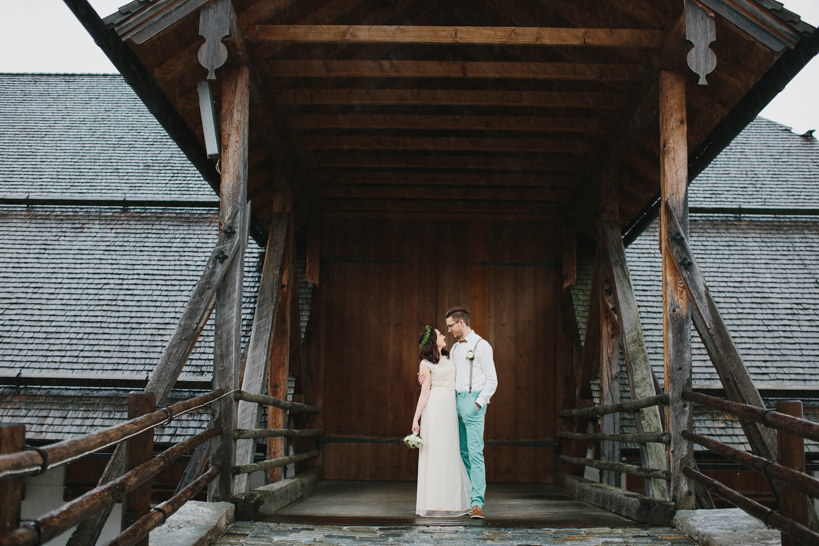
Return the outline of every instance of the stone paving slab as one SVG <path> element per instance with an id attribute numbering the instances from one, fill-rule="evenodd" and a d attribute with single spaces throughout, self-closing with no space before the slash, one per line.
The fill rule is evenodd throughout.
<path id="1" fill-rule="evenodd" d="M 576 546 L 617 545 L 690 546 L 696 544 L 683 534 L 673 529 L 656 527 L 607 528 L 603 527 L 586 529 L 476 527 L 458 526 L 343 526 L 288 524 L 260 522 L 236 522 L 213 546 L 292 546 L 308 544 L 336 545 L 340 546 L 374 544 L 452 546 L 467 543 L 515 545 L 555 545 L 564 544 Z"/>
<path id="2" fill-rule="evenodd" d="M 781 532 L 768 527 L 759 520 L 737 508 L 731 509 L 695 510 L 679 510 L 674 519 L 674 526 L 697 542 L 701 546 L 781 546 Z"/>

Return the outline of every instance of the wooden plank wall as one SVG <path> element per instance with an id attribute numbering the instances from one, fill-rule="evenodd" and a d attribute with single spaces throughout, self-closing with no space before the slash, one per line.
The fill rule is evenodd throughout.
<path id="1" fill-rule="evenodd" d="M 417 336 L 427 322 L 444 331 L 446 308 L 466 302 L 471 308 L 473 328 L 493 344 L 500 386 L 487 411 L 486 440 L 514 441 L 554 440 L 556 408 L 561 404 L 556 388 L 556 371 L 561 349 L 561 239 L 558 224 L 537 221 L 503 222 L 448 221 L 327 217 L 322 252 L 325 343 L 323 349 L 325 392 L 323 419 L 325 435 L 336 437 L 397 438 L 407 435 L 420 389 L 415 380 L 418 364 Z M 415 480 L 418 454 L 401 445 L 370 443 L 329 443 L 324 445 L 323 462 L 325 479 L 382 480 Z M 547 447 L 515 446 L 486 446 L 487 481 L 495 482 L 549 483 L 553 481 L 555 449 Z"/>

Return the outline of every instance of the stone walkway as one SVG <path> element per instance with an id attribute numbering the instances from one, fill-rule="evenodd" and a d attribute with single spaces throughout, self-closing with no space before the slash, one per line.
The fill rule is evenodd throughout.
<path id="1" fill-rule="evenodd" d="M 482 544 L 525 545 L 553 545 L 566 544 L 576 546 L 609 545 L 694 546 L 693 542 L 675 529 L 650 527 L 569 529 L 565 528 L 517 528 L 450 526 L 345 526 L 290 524 L 258 522 L 236 522 L 213 546 L 250 546 L 319 544 L 328 545 L 358 545 L 381 544 L 450 546 L 473 542 Z"/>

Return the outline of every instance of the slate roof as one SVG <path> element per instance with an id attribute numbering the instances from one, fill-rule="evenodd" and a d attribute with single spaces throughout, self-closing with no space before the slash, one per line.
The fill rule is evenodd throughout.
<path id="1" fill-rule="evenodd" d="M 154 207 L 19 205 L 0 205 L 0 246 L 4 251 L 0 266 L 0 375 L 51 373 L 111 376 L 146 376 L 154 369 L 213 248 L 218 232 L 217 208 L 162 205 L 164 201 L 218 202 L 213 192 L 119 75 L 0 75 L 0 197 L 28 195 L 32 198 L 139 199 L 158 201 Z M 128 389 L 79 387 L 63 388 L 0 386 L 0 421 L 26 423 L 28 438 L 41 441 L 60 440 L 86 434 L 125 420 Z M 243 349 L 249 338 L 264 251 L 250 238 L 245 259 L 245 288 L 243 306 Z M 212 372 L 213 323 L 211 318 L 181 374 L 209 381 Z M 157 432 L 156 442 L 179 442 L 205 427 L 207 412 L 188 415 Z M 306 283 L 303 251 L 299 259 L 302 330 L 310 309 L 311 286 Z M 196 397 L 202 391 L 174 391 L 172 399 Z"/>
<path id="2" fill-rule="evenodd" d="M 0 197 L 11 195 L 29 195 L 39 197 L 107 198 L 201 200 L 213 201 L 218 199 L 213 190 L 202 178 L 120 75 L 74 75 L 0 74 Z"/>
<path id="3" fill-rule="evenodd" d="M 740 133 L 689 186 L 689 206 L 752 207 L 819 207 L 819 144 L 815 138 L 806 138 L 794 134 L 789 128 L 764 118 L 758 118 Z"/>

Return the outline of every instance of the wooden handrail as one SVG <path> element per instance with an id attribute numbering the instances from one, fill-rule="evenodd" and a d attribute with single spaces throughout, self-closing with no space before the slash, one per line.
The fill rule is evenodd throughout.
<path id="1" fill-rule="evenodd" d="M 664 432 L 637 433 L 631 434 L 584 433 L 565 432 L 559 432 L 556 437 L 575 440 L 588 441 L 602 440 L 626 443 L 635 443 L 639 444 L 652 443 L 657 443 L 670 445 L 670 433 Z"/>
<path id="2" fill-rule="evenodd" d="M 236 429 L 233 433 L 234 439 L 252 439 L 278 437 L 313 437 L 321 435 L 321 429 Z"/>
<path id="3" fill-rule="evenodd" d="M 220 427 L 214 427 L 170 448 L 150 461 L 139 466 L 115 480 L 96 488 L 55 510 L 35 520 L 33 524 L 21 527 L 9 534 L 0 538 L 0 546 L 36 546 L 54 538 L 99 510 L 120 500 L 122 496 L 163 471 L 167 470 L 175 459 L 222 432 Z"/>
<path id="4" fill-rule="evenodd" d="M 286 410 L 298 412 L 317 413 L 321 412 L 321 408 L 306 404 L 282 400 L 274 397 L 251 393 L 240 390 L 234 391 L 234 399 L 257 403 L 263 405 L 271 406 Z"/>
<path id="5" fill-rule="evenodd" d="M 621 472 L 646 478 L 652 478 L 663 479 L 667 481 L 671 481 L 671 472 L 666 470 L 647 468 L 630 465 L 624 463 L 605 461 L 599 461 L 592 459 L 571 457 L 563 455 L 557 456 L 566 463 L 587 466 L 601 470 L 608 470 L 617 472 Z"/>
<path id="6" fill-rule="evenodd" d="M 267 460 L 262 462 L 234 467 L 232 471 L 234 475 L 244 474 L 281 467 L 315 457 L 319 455 L 320 451 L 313 451 L 307 453 Z"/>
<path id="7" fill-rule="evenodd" d="M 222 396 L 223 392 L 221 389 L 208 394 L 175 404 L 157 411 L 82 437 L 57 443 L 47 447 L 0 457 L 0 478 L 11 475 L 37 474 L 65 463 L 108 447 L 155 426 L 168 422 L 182 414 L 205 405 Z"/>
<path id="8" fill-rule="evenodd" d="M 104 546 L 132 546 L 152 530 L 161 525 L 171 516 L 219 475 L 219 467 L 211 467 L 208 471 L 180 492 L 167 501 L 157 506 L 148 514 L 141 518 L 115 538 L 108 542 Z"/>
<path id="9" fill-rule="evenodd" d="M 790 519 L 784 517 L 779 513 L 756 502 L 746 497 L 715 480 L 690 468 L 685 467 L 682 474 L 707 488 L 710 493 L 715 494 L 754 517 L 762 521 L 767 525 L 774 527 L 790 536 L 802 544 L 819 544 L 819 535 L 808 528 Z"/>
<path id="10" fill-rule="evenodd" d="M 685 438 L 745 467 L 760 473 L 768 477 L 786 484 L 815 498 L 819 498 L 819 480 L 808 475 L 773 461 L 734 448 L 705 436 L 685 431 L 681 434 Z"/>
<path id="11" fill-rule="evenodd" d="M 773 429 L 785 431 L 807 439 L 819 441 L 819 425 L 809 420 L 790 416 L 786 414 L 749 405 L 725 400 L 695 392 L 685 392 L 682 396 L 684 400 L 691 401 L 706 407 L 731 414 L 743 419 L 762 424 Z"/>
<path id="12" fill-rule="evenodd" d="M 661 394 L 650 397 L 641 399 L 622 402 L 614 404 L 599 406 L 588 408 L 580 408 L 560 411 L 558 415 L 561 417 L 593 417 L 611 414 L 621 412 L 633 412 L 643 408 L 655 406 L 659 404 L 669 405 L 669 398 L 667 394 Z"/>

